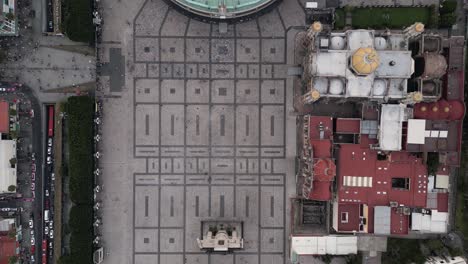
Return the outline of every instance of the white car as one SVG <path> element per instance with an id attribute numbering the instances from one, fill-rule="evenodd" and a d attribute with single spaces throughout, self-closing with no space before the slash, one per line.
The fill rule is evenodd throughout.
<path id="1" fill-rule="evenodd" d="M 53 239 L 53 229 L 50 229 L 49 235 L 50 239 Z"/>
<path id="2" fill-rule="evenodd" d="M 55 179 L 55 173 L 51 173 L 51 180 L 54 181 Z"/>
<path id="3" fill-rule="evenodd" d="M 49 231 L 48 225 L 47 227 L 46 225 L 44 231 L 45 235 L 48 235 Z"/>
<path id="4" fill-rule="evenodd" d="M 32 230 L 33 226 L 33 220 L 31 220 L 33 219 L 29 220 L 29 226 Z"/>
<path id="5" fill-rule="evenodd" d="M 33 247 L 35 245 L 35 241 L 34 237 L 31 237 L 30 242 Z"/>
<path id="6" fill-rule="evenodd" d="M 53 228 L 53 220 L 50 220 L 49 225 L 49 229 L 52 230 Z"/>
<path id="7" fill-rule="evenodd" d="M 48 198 L 49 194 L 49 190 L 46 189 L 45 192 L 45 196 L 47 196 Z"/>
<path id="8" fill-rule="evenodd" d="M 47 154 L 50 155 L 51 153 L 51 147 L 48 147 L 47 150 Z"/>
<path id="9" fill-rule="evenodd" d="M 51 147 L 52 147 L 52 138 L 48 138 L 48 146 Z"/>
<path id="10" fill-rule="evenodd" d="M 50 156 L 47 156 L 47 164 L 51 164 L 52 160 Z"/>

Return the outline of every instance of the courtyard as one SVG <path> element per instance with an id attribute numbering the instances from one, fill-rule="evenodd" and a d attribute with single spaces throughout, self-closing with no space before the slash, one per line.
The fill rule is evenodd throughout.
<path id="1" fill-rule="evenodd" d="M 102 130 L 102 157 L 100 161 L 103 173 L 102 218 L 103 222 L 102 237 L 106 255 L 104 263 L 140 264 L 169 263 L 213 263 L 278 264 L 288 263 L 289 199 L 295 195 L 295 116 L 292 112 L 293 91 L 292 78 L 287 75 L 288 67 L 293 64 L 294 38 L 305 22 L 304 11 L 298 2 L 286 1 L 269 13 L 248 22 L 227 26 L 227 32 L 221 33 L 217 24 L 206 24 L 185 16 L 170 8 L 161 0 L 117 4 L 105 0 L 102 5 L 112 7 L 105 11 L 100 60 L 103 64 L 101 82 L 104 108 Z M 210 219 L 244 221 L 244 249 L 229 255 L 208 254 L 198 248 L 195 240 L 201 236 L 201 221 Z"/>

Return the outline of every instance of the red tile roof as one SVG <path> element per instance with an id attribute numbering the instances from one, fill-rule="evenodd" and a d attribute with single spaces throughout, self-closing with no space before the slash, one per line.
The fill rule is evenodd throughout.
<path id="1" fill-rule="evenodd" d="M 0 133 L 8 133 L 9 131 L 9 106 L 8 102 L 2 101 L 0 101 Z"/>
<path id="2" fill-rule="evenodd" d="M 1 236 L 0 237 L 0 264 L 8 264 L 8 260 L 10 256 L 12 256 L 16 255 L 16 253 L 17 243 L 15 238 L 9 238 L 8 235 L 3 235 Z"/>
<path id="3" fill-rule="evenodd" d="M 331 154 L 332 144 L 330 140 L 310 140 L 311 145 L 313 150 L 313 154 L 314 158 L 330 158 L 331 156 Z"/>
<path id="4" fill-rule="evenodd" d="M 387 160 L 377 160 L 377 151 L 354 144 L 343 144 L 339 150 L 338 163 L 338 217 L 340 217 L 342 212 L 348 212 L 349 216 L 348 223 L 342 223 L 338 218 L 338 231 L 351 231 L 358 230 L 360 221 L 359 212 L 359 204 L 368 205 L 368 215 L 366 220 L 369 233 L 373 233 L 374 229 L 373 225 L 374 211 L 374 206 L 389 206 L 391 202 L 396 202 L 400 205 L 411 207 L 419 207 L 423 208 L 426 206 L 427 188 L 427 170 L 421 159 L 405 152 L 393 152 L 388 156 Z M 408 234 L 408 217 L 392 208 L 390 225 L 392 234 Z M 345 176 L 369 177 L 372 178 L 372 184 L 367 187 L 349 186 L 345 186 Z M 392 188 L 392 178 L 405 178 L 409 179 L 409 190 L 398 189 Z"/>
<path id="5" fill-rule="evenodd" d="M 324 139 L 331 139 L 333 135 L 333 119 L 330 117 L 314 116 L 310 116 L 309 121 L 309 136 L 311 140 L 316 139 L 320 139 L 320 132 L 319 127 L 323 125 L 324 133 Z"/>
<path id="6" fill-rule="evenodd" d="M 390 230 L 391 234 L 400 235 L 408 234 L 409 224 L 409 216 L 405 215 L 402 214 L 397 212 L 397 208 L 391 208 L 391 213 Z"/>
<path id="7" fill-rule="evenodd" d="M 309 199 L 319 201 L 327 201 L 331 200 L 331 189 L 330 191 L 331 186 L 331 182 L 327 181 L 314 181 L 313 184 L 313 189 L 311 193 L 309 195 Z"/>
<path id="8" fill-rule="evenodd" d="M 449 207 L 448 200 L 449 200 L 448 198 L 449 194 L 447 193 L 438 193 L 437 196 L 437 210 L 440 212 L 448 212 L 448 205 Z"/>
<path id="9" fill-rule="evenodd" d="M 427 179 L 427 170 L 421 159 L 404 152 L 392 152 L 387 160 L 383 161 L 377 160 L 377 152 L 369 149 L 362 149 L 360 145 L 356 145 L 352 144 L 348 145 L 343 144 L 339 150 L 338 167 L 338 181 L 339 185 L 338 192 L 339 202 L 356 202 L 368 204 L 370 206 L 381 205 L 386 206 L 391 201 L 395 201 L 406 206 L 415 207 L 425 207 L 426 203 L 426 194 L 427 184 L 423 184 Z M 351 187 L 343 185 L 344 180 L 344 176 L 351 176 L 372 177 L 372 187 Z M 402 190 L 391 188 L 392 178 L 396 177 L 401 178 L 409 178 L 410 182 L 410 190 Z"/>
<path id="10" fill-rule="evenodd" d="M 360 119 L 348 118 L 337 118 L 336 121 L 336 133 L 356 134 L 360 134 L 360 125 L 361 121 Z"/>

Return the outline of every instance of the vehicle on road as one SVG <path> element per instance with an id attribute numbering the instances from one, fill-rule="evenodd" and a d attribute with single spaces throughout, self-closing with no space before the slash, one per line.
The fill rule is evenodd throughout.
<path id="1" fill-rule="evenodd" d="M 31 255 L 30 257 L 31 263 L 34 263 L 35 261 L 34 255 Z"/>
<path id="2" fill-rule="evenodd" d="M 49 191 L 47 188 L 45 191 L 45 196 L 48 197 L 49 195 Z"/>
<path id="3" fill-rule="evenodd" d="M 30 241 L 31 245 L 35 245 L 35 241 L 34 237 L 31 237 Z"/>
<path id="4" fill-rule="evenodd" d="M 32 230 L 33 226 L 33 221 L 31 218 L 29 221 L 29 226 Z"/>
<path id="5" fill-rule="evenodd" d="M 31 167 L 32 172 L 36 172 L 36 165 L 37 164 L 33 163 L 32 162 Z"/>
<path id="6" fill-rule="evenodd" d="M 34 191 L 35 191 L 35 184 L 33 181 L 31 184 L 31 190 Z"/>
<path id="7" fill-rule="evenodd" d="M 52 142 L 53 142 L 52 138 L 48 138 L 48 146 L 51 147 L 52 147 Z"/>
<path id="8" fill-rule="evenodd" d="M 49 231 L 49 229 L 47 225 L 46 225 L 44 229 L 44 234 L 47 235 L 48 235 Z"/>
<path id="9" fill-rule="evenodd" d="M 53 220 L 50 220 L 49 225 L 49 229 L 53 229 Z"/>
<path id="10" fill-rule="evenodd" d="M 44 221 L 47 222 L 49 221 L 49 210 L 45 210 L 44 213 Z"/>
<path id="11" fill-rule="evenodd" d="M 35 161 L 35 153 L 32 153 L 31 156 L 31 160 L 34 161 Z"/>
<path id="12" fill-rule="evenodd" d="M 51 164 L 52 160 L 50 156 L 47 156 L 47 164 Z"/>
<path id="13" fill-rule="evenodd" d="M 51 180 L 54 181 L 55 181 L 55 173 L 51 173 Z"/>
<path id="14" fill-rule="evenodd" d="M 51 155 L 51 147 L 48 147 L 47 150 L 47 154 L 50 155 Z"/>
<path id="15" fill-rule="evenodd" d="M 52 228 L 49 232 L 49 236 L 51 240 L 52 239 L 54 238 L 53 234 L 53 230 Z"/>
<path id="16" fill-rule="evenodd" d="M 32 172 L 31 175 L 31 180 L 34 181 L 35 181 L 35 175 L 36 177 L 35 172 Z"/>
<path id="17" fill-rule="evenodd" d="M 0 211 L 7 212 L 11 211 L 11 208 L 0 208 Z"/>

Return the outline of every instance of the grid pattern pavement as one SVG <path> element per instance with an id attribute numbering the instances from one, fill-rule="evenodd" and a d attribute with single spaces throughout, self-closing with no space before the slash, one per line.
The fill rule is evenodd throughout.
<path id="1" fill-rule="evenodd" d="M 230 25 L 226 34 L 220 35 L 217 25 L 204 24 L 180 14 L 159 2 L 147 1 L 134 21 L 134 158 L 145 160 L 146 172 L 134 174 L 134 228 L 133 259 L 135 264 L 164 263 L 251 263 L 285 263 L 286 215 L 285 170 L 278 164 L 284 164 L 285 157 L 286 115 L 286 29 L 277 10 L 256 20 L 237 26 Z M 243 220 L 244 224 L 245 249 L 233 255 L 207 255 L 197 247 L 196 238 L 200 237 L 200 222 L 207 219 Z"/>

